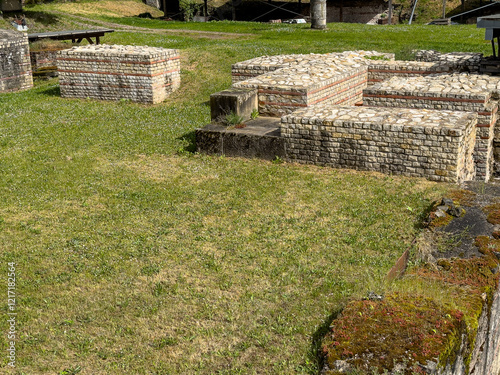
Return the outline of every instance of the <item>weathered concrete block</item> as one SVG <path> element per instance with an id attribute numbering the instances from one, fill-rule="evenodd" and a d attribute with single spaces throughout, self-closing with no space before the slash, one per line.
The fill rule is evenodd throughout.
<path id="1" fill-rule="evenodd" d="M 256 89 L 240 88 L 234 88 L 215 93 L 210 96 L 211 116 L 212 121 L 221 123 L 228 114 L 233 113 L 242 117 L 244 122 L 245 121 L 251 118 L 253 112 L 258 110 L 258 93 Z"/>
<path id="2" fill-rule="evenodd" d="M 196 130 L 196 144 L 198 152 L 209 154 L 223 155 L 235 157 L 258 158 L 266 160 L 272 160 L 278 157 L 285 158 L 285 140 L 280 136 L 279 123 L 279 119 L 259 118 L 247 122 L 245 128 L 236 129 L 216 124 L 210 124 L 203 128 Z"/>

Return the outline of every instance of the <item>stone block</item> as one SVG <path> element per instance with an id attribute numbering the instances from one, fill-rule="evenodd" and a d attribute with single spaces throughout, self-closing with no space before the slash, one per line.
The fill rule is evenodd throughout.
<path id="1" fill-rule="evenodd" d="M 238 88 L 234 88 L 212 94 L 210 98 L 211 116 L 212 122 L 222 123 L 228 114 L 233 113 L 243 118 L 243 122 L 251 118 L 254 111 L 258 111 L 258 93 L 256 89 Z"/>
<path id="2" fill-rule="evenodd" d="M 286 154 L 285 149 L 285 139 L 280 136 L 279 119 L 261 117 L 247 122 L 245 128 L 230 128 L 216 124 L 210 124 L 201 129 L 196 129 L 196 144 L 198 152 L 209 154 L 223 155 L 235 157 L 258 158 L 266 160 L 272 160 L 278 157 L 284 159 Z"/>

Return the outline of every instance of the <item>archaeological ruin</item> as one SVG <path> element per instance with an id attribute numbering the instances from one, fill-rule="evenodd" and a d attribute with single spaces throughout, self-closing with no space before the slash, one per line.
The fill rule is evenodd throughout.
<path id="1" fill-rule="evenodd" d="M 393 54 L 361 51 L 339 53 L 296 55 L 263 56 L 232 65 L 233 88 L 212 95 L 212 124 L 196 131 L 198 151 L 203 152 L 239 156 L 271 158 L 278 156 L 286 161 L 398 174 L 438 181 L 459 183 L 470 180 L 488 181 L 500 172 L 500 131 L 496 124 L 500 86 L 500 78 L 478 74 L 482 54 L 468 53 L 443 54 L 433 51 L 417 51 L 415 61 L 396 61 Z M 242 113 L 241 106 L 246 106 L 243 125 L 229 127 L 221 113 Z M 249 119 L 248 103 L 252 103 L 254 112 L 261 116 L 257 119 Z M 231 102 L 223 99 L 229 95 L 240 98 Z"/>
<path id="2" fill-rule="evenodd" d="M 179 50 L 142 46 L 100 45 L 88 45 L 74 47 L 70 49 L 59 51 L 57 58 L 57 68 L 60 82 L 61 96 L 68 98 L 89 98 L 101 100 L 116 100 L 125 99 L 140 103 L 155 104 L 163 101 L 180 86 L 180 59 Z"/>
<path id="3" fill-rule="evenodd" d="M 21 32 L 6 30 L 0 30 L 0 92 L 9 92 L 30 89 L 33 85 L 32 73 L 29 52 L 29 48 L 27 35 Z"/>

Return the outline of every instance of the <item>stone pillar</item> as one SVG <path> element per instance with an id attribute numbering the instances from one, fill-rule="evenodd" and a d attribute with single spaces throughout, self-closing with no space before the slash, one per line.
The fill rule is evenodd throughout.
<path id="1" fill-rule="evenodd" d="M 311 28 L 316 29 L 326 29 L 326 17 L 327 13 L 326 9 L 326 0 L 311 0 L 311 6 L 310 4 L 311 14 Z"/>
<path id="2" fill-rule="evenodd" d="M 0 30 L 0 92 L 9 92 L 28 89 L 33 86 L 32 71 L 30 59 L 28 39 L 27 34 L 12 30 Z"/>

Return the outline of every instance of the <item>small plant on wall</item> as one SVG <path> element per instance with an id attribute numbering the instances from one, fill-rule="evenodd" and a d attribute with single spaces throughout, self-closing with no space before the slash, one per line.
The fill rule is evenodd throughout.
<path id="1" fill-rule="evenodd" d="M 226 115 L 225 120 L 225 122 L 227 126 L 231 126 L 237 128 L 242 128 L 246 126 L 242 123 L 244 122 L 244 118 L 236 113 L 235 113 L 231 111 L 230 113 Z"/>

